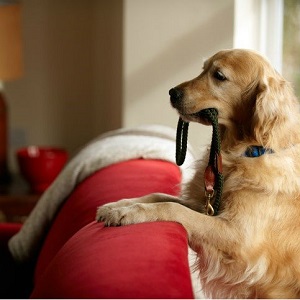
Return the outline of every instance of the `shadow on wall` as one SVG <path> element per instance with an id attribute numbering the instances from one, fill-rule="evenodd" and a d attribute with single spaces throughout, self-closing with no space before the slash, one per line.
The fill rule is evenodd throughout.
<path id="1" fill-rule="evenodd" d="M 73 154 L 83 145 L 102 132 L 121 126 L 122 74 L 122 46 L 122 0 L 101 1 L 97 0 L 84 1 L 78 0 L 66 1 L 52 0 L 42 1 L 24 1 L 22 24 L 23 30 L 25 74 L 20 80 L 8 83 L 5 87 L 10 108 L 10 116 L 11 140 L 10 151 L 13 158 L 15 149 L 28 144 L 49 145 L 64 147 Z"/>

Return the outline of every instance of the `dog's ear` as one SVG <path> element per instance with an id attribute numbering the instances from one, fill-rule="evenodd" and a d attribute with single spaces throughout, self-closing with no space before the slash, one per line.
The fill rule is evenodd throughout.
<path id="1" fill-rule="evenodd" d="M 289 135 L 290 124 L 293 118 L 292 114 L 296 114 L 297 107 L 293 91 L 289 83 L 275 71 L 271 76 L 267 75 L 262 76 L 258 83 L 256 90 L 256 97 L 252 122 L 252 132 L 257 143 L 265 147 L 274 148 L 288 146 L 283 144 L 285 144 Z"/>

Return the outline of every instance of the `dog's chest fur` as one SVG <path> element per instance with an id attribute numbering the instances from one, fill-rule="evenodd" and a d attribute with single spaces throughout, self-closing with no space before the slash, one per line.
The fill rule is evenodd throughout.
<path id="1" fill-rule="evenodd" d="M 263 297 L 265 286 L 274 286 L 274 292 L 277 279 L 293 282 L 296 278 L 300 278 L 299 259 L 294 259 L 297 255 L 300 244 L 297 240 L 300 230 L 300 200 L 299 196 L 300 188 L 300 146 L 294 146 L 278 153 L 267 154 L 256 158 L 250 158 L 223 153 L 223 159 L 224 187 L 220 215 L 211 218 L 223 218 L 230 222 L 240 240 L 233 248 L 231 241 L 229 251 L 220 251 L 207 240 L 203 240 L 201 249 L 197 249 L 199 256 L 199 265 L 202 283 L 207 295 L 220 298 L 229 295 L 243 297 Z M 202 162 L 198 172 L 188 188 L 191 194 L 196 189 L 204 204 L 205 199 L 201 193 L 204 189 L 202 177 L 206 164 Z M 218 235 L 222 235 L 222 232 L 215 232 L 216 240 Z M 265 290 L 266 295 L 269 295 L 270 291 Z M 227 237 L 230 242 L 232 237 Z M 295 243 L 289 243 L 294 239 Z M 260 294 L 256 295 L 256 289 Z M 273 266 L 272 262 L 277 262 Z"/>

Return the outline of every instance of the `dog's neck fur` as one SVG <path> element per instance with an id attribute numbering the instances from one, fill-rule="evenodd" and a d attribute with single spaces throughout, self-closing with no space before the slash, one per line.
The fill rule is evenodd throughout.
<path id="1" fill-rule="evenodd" d="M 300 144 L 299 132 L 300 124 L 299 122 L 288 128 L 284 124 L 282 127 L 282 131 L 280 140 L 274 133 L 270 133 L 270 137 L 275 136 L 274 141 L 271 137 L 266 144 L 254 138 L 252 133 L 248 130 L 244 130 L 241 126 L 233 122 L 231 122 L 225 125 L 221 124 L 220 123 L 219 128 L 221 136 L 221 151 L 227 153 L 232 153 L 236 152 L 239 157 L 243 153 L 245 153 L 246 149 L 254 145 L 257 146 L 261 146 L 267 149 L 271 149 L 275 152 L 292 147 L 293 145 Z M 300 121 L 300 114 L 299 119 Z"/>

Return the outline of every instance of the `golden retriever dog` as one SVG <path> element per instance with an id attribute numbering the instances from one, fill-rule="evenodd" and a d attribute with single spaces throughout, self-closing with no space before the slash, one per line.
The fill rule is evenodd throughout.
<path id="1" fill-rule="evenodd" d="M 206 61 L 201 74 L 196 78 L 181 84 L 170 90 L 171 102 L 183 120 L 196 122 L 208 125 L 207 120 L 201 118 L 198 112 L 208 108 L 215 108 L 218 112 L 218 120 L 221 137 L 221 153 L 223 160 L 223 172 L 224 180 L 223 193 L 218 214 L 214 216 L 205 215 L 204 174 L 208 157 L 198 162 L 197 170 L 193 179 L 184 188 L 179 198 L 161 194 L 152 194 L 136 199 L 125 199 L 115 203 L 108 204 L 98 208 L 96 219 L 104 222 L 108 226 L 124 225 L 150 221 L 171 221 L 178 222 L 184 226 L 187 232 L 190 247 L 198 253 L 198 264 L 203 291 L 207 297 L 220 298 L 300 298 L 300 146 L 298 102 L 289 83 L 275 71 L 268 61 L 257 53 L 249 50 L 234 49 L 220 51 Z M 247 155 L 252 148 L 264 149 L 260 155 Z"/>

